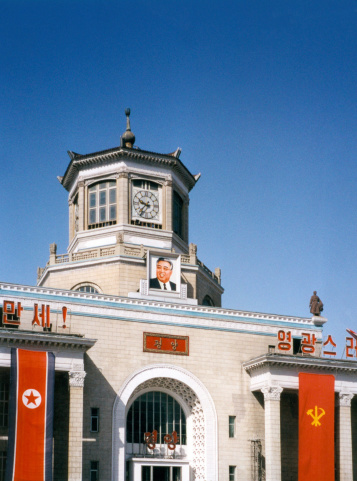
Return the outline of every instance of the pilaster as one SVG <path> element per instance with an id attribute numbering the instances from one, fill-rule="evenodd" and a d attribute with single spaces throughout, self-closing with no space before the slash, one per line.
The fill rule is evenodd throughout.
<path id="1" fill-rule="evenodd" d="M 173 227 L 173 218 L 172 220 L 173 214 L 173 184 L 171 180 L 167 180 L 166 182 L 165 180 L 165 204 L 164 206 L 165 210 L 163 213 L 163 228 L 167 230 L 172 231 Z"/>
<path id="2" fill-rule="evenodd" d="M 85 217 L 85 186 L 83 181 L 78 182 L 78 230 L 81 231 L 85 230 L 87 227 L 87 220 Z"/>
<path id="3" fill-rule="evenodd" d="M 351 402 L 354 395 L 349 392 L 339 392 L 339 425 L 338 432 L 339 454 L 339 463 L 340 481 L 349 481 L 353 479 L 353 464 L 352 441 L 351 412 Z"/>
<path id="4" fill-rule="evenodd" d="M 84 381 L 86 374 L 84 371 L 69 371 L 69 390 L 70 394 L 69 419 L 69 432 L 68 455 L 68 481 L 80 481 L 82 478 L 82 448 L 83 426 L 83 393 Z"/>
<path id="5" fill-rule="evenodd" d="M 266 468 L 266 481 L 281 481 L 281 441 L 280 408 L 280 398 L 283 388 L 279 386 L 268 386 L 261 389 L 264 396 L 265 420 L 265 446 Z"/>
<path id="6" fill-rule="evenodd" d="M 127 172 L 120 172 L 118 176 L 117 183 L 117 220 L 118 224 L 128 224 L 129 222 L 130 199 L 129 198 L 129 176 Z"/>

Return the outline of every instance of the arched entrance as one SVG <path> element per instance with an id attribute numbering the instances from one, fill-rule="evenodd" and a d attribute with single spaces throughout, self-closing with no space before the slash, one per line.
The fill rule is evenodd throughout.
<path id="1" fill-rule="evenodd" d="M 211 397 L 204 385 L 189 371 L 175 366 L 158 364 L 145 367 L 135 372 L 127 379 L 118 393 L 113 410 L 113 452 L 112 481 L 125 481 L 126 462 L 130 459 L 131 467 L 131 478 L 137 481 L 152 481 L 153 471 L 165 473 L 163 479 L 175 481 L 175 476 L 181 476 L 182 481 L 218 481 L 217 450 L 217 425 L 215 408 Z M 145 456 L 134 456 L 127 447 L 126 426 L 126 418 L 131 405 L 142 393 L 153 391 L 166 393 L 174 398 L 183 409 L 187 418 L 187 446 L 181 452 L 181 456 L 173 460 L 159 454 L 149 462 Z"/>

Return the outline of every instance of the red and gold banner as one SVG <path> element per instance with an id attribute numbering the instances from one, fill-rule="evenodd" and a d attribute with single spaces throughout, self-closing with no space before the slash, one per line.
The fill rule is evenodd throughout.
<path id="1" fill-rule="evenodd" d="M 334 417 L 335 401 L 334 386 L 335 380 L 333 375 L 320 375 L 316 374 L 300 373 L 299 376 L 299 472 L 298 477 L 299 481 L 334 481 L 335 477 L 334 472 Z"/>
<path id="2" fill-rule="evenodd" d="M 54 355 L 49 352 L 43 352 L 11 349 L 11 368 L 9 414 L 9 445 L 5 481 L 50 481 L 52 477 L 52 453 L 54 385 L 55 362 Z"/>
<path id="3" fill-rule="evenodd" d="M 164 334 L 148 333 L 144 332 L 143 344 L 143 348 L 144 352 L 153 352 L 170 354 L 185 355 L 189 355 L 189 336 L 176 336 Z"/>

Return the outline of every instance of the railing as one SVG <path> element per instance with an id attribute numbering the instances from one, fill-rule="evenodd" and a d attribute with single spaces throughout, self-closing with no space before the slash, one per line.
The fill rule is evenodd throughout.
<path id="1" fill-rule="evenodd" d="M 55 254 L 51 255 L 49 265 L 58 264 L 62 264 L 70 262 L 74 262 L 83 261 L 91 259 L 101 258 L 116 255 L 123 255 L 141 258 L 144 257 L 148 249 L 143 246 L 129 246 L 122 244 L 117 244 L 114 246 L 91 249 L 71 254 L 61 254 L 57 255 Z M 187 255 L 181 255 L 181 264 L 192 264 L 200 266 L 209 276 L 220 284 L 220 280 L 218 276 L 208 268 L 194 255 L 193 256 Z"/>

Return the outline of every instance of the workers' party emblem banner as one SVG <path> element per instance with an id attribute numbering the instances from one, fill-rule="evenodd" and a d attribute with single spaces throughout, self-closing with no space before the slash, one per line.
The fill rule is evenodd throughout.
<path id="1" fill-rule="evenodd" d="M 335 380 L 333 375 L 320 375 L 316 374 L 300 373 L 299 376 L 299 458 L 298 477 L 299 481 L 334 481 L 334 407 L 334 398 L 335 400 L 334 387 Z"/>
<path id="2" fill-rule="evenodd" d="M 11 349 L 10 399 L 9 406 L 9 441 L 5 481 L 52 481 L 52 448 L 55 359 L 53 354 L 49 352 L 41 352 L 16 349 Z"/>

